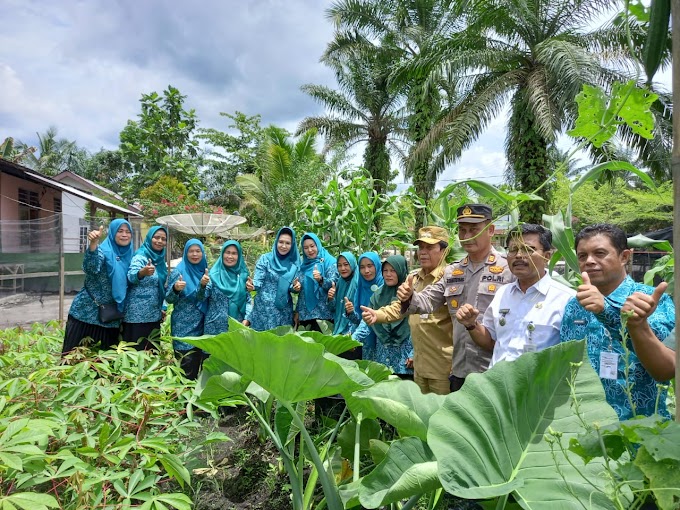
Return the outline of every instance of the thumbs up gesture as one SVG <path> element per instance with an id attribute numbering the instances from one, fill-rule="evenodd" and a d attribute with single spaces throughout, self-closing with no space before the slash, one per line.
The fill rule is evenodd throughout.
<path id="1" fill-rule="evenodd" d="M 323 278 L 322 274 L 319 271 L 317 265 L 315 265 L 313 269 L 313 279 L 320 283 L 322 282 Z"/>
<path id="2" fill-rule="evenodd" d="M 152 264 L 151 259 L 148 259 L 146 264 L 138 273 L 139 278 L 142 278 L 146 276 L 150 276 L 154 274 L 155 270 L 155 266 Z"/>
<path id="3" fill-rule="evenodd" d="M 360 308 L 362 311 L 362 318 L 366 324 L 370 326 L 375 324 L 377 321 L 377 315 L 376 311 L 368 307 L 360 306 Z"/>
<path id="4" fill-rule="evenodd" d="M 90 246 L 90 251 L 93 251 L 98 244 L 99 240 L 103 234 L 103 229 L 105 228 L 101 224 L 98 230 L 91 230 L 88 234 L 88 239 Z"/>
<path id="5" fill-rule="evenodd" d="M 346 314 L 349 315 L 353 314 L 355 310 L 353 303 L 345 296 L 344 301 Z"/>
<path id="6" fill-rule="evenodd" d="M 633 328 L 644 324 L 647 319 L 655 310 L 661 298 L 669 285 L 665 282 L 661 282 L 654 290 L 651 296 L 641 292 L 636 292 L 630 295 L 626 300 L 621 310 L 622 313 L 627 312 L 633 312 L 633 315 L 629 317 L 627 324 Z"/>
<path id="7" fill-rule="evenodd" d="M 583 282 L 577 289 L 576 297 L 583 308 L 594 313 L 601 313 L 604 309 L 604 297 L 596 286 L 591 283 L 589 275 L 586 271 L 581 273 Z"/>
<path id="8" fill-rule="evenodd" d="M 183 279 L 182 275 L 180 274 L 178 279 L 175 283 L 173 287 L 176 293 L 177 292 L 178 293 L 182 291 L 186 287 L 186 283 Z"/>
<path id="9" fill-rule="evenodd" d="M 255 289 L 253 281 L 249 276 L 246 281 L 246 289 L 248 292 L 252 292 Z"/>
<path id="10" fill-rule="evenodd" d="M 328 300 L 334 299 L 336 292 L 336 284 L 337 283 L 333 282 L 328 292 Z"/>
<path id="11" fill-rule="evenodd" d="M 301 284 L 299 280 L 299 278 L 295 278 L 293 282 L 293 283 L 292 287 L 295 292 L 299 292 L 301 289 Z"/>
<path id="12" fill-rule="evenodd" d="M 206 268 L 202 277 L 200 281 L 200 285 L 203 287 L 206 287 L 210 281 L 209 273 L 209 269 L 207 268 Z"/>
<path id="13" fill-rule="evenodd" d="M 413 293 L 413 276 L 411 273 L 407 278 L 399 287 L 397 290 L 397 297 L 401 302 L 405 302 L 409 301 Z"/>

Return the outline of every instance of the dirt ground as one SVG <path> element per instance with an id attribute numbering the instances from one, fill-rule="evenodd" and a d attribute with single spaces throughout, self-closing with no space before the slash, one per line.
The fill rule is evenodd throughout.
<path id="1" fill-rule="evenodd" d="M 4 329 L 19 326 L 25 327 L 30 325 L 35 322 L 42 323 L 58 319 L 59 301 L 59 294 L 18 293 L 20 294 L 0 295 L 0 329 Z M 75 296 L 66 294 L 64 302 L 64 315 L 61 320 L 66 320 L 69 308 Z"/>

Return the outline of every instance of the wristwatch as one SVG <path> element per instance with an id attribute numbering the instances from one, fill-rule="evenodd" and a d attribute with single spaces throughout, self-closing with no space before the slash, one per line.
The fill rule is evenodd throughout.
<path id="1" fill-rule="evenodd" d="M 471 331 L 475 329 L 476 329 L 477 323 L 473 324 L 475 325 L 466 325 L 464 326 L 467 331 Z"/>

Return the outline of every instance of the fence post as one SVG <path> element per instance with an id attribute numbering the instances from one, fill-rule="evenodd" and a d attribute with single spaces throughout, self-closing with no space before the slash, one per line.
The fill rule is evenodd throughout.
<path id="1" fill-rule="evenodd" d="M 59 302 L 58 313 L 59 313 L 58 320 L 63 327 L 64 309 L 65 279 L 65 267 L 64 242 L 63 213 L 59 213 L 58 218 L 59 248 L 59 256 L 60 260 L 59 265 Z"/>

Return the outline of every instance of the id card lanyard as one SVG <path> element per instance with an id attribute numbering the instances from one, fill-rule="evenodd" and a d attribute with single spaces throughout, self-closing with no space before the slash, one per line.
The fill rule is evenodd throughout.
<path id="1" fill-rule="evenodd" d="M 600 351 L 600 365 L 599 376 L 603 379 L 616 380 L 618 372 L 618 353 L 613 351 L 613 342 L 612 337 L 609 331 L 605 329 L 605 335 L 608 339 L 608 351 Z"/>

